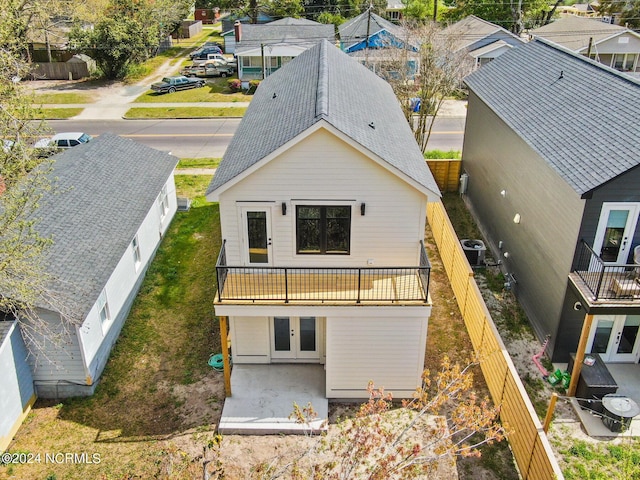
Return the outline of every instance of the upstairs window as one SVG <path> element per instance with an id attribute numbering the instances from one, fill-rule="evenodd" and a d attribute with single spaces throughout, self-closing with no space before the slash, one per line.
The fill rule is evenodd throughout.
<path id="1" fill-rule="evenodd" d="M 103 289 L 98 299 L 97 304 L 100 319 L 103 329 L 111 319 L 107 300 L 106 291 Z"/>
<path id="2" fill-rule="evenodd" d="M 167 191 L 167 185 L 165 184 L 162 189 L 158 198 L 158 203 L 160 211 L 160 215 L 161 219 L 165 219 L 164 218 L 168 212 L 169 208 L 168 196 Z"/>
<path id="3" fill-rule="evenodd" d="M 141 263 L 141 259 L 139 243 L 137 235 L 133 238 L 131 245 L 134 260 L 135 270 L 137 272 L 139 267 Z"/>
<path id="4" fill-rule="evenodd" d="M 296 228 L 297 244 L 296 253 L 301 254 L 350 254 L 350 240 L 351 206 L 313 206 L 297 205 L 296 210 Z"/>

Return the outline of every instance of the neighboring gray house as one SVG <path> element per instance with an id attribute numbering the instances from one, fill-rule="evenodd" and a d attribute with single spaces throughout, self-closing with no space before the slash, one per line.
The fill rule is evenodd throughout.
<path id="1" fill-rule="evenodd" d="M 513 48 L 522 45 L 524 41 L 510 32 L 499 26 L 486 21 L 473 15 L 471 15 L 447 27 L 442 31 L 443 35 L 452 39 L 455 51 L 466 50 L 469 52 L 469 56 L 473 58 L 476 68 L 489 62 Z"/>
<path id="2" fill-rule="evenodd" d="M 0 384 L 0 452 L 5 452 L 15 434 L 30 410 L 36 399 L 31 372 L 27 360 L 27 352 L 16 321 L 0 320 L 0 372 L 2 372 L 2 380 Z"/>
<path id="3" fill-rule="evenodd" d="M 214 300 L 215 315 L 229 317 L 233 367 L 231 378 L 232 397 L 227 398 L 219 428 L 222 432 L 247 431 L 251 422 L 254 428 L 268 430 L 276 420 L 262 418 L 242 398 L 271 398 L 260 390 L 274 390 L 263 375 L 246 385 L 240 380 L 255 371 L 277 371 L 281 363 L 300 364 L 308 373 L 292 390 L 305 388 L 314 376 L 320 386 L 321 400 L 313 403 L 315 410 L 326 413 L 326 398 L 367 398 L 366 386 L 371 379 L 398 398 L 410 397 L 421 382 L 431 304 L 429 293 L 429 263 L 423 243 L 427 202 L 439 199 L 439 190 L 405 119 L 390 85 L 325 40 L 296 58 L 262 83 L 227 150 L 207 192 L 207 200 L 219 202 L 223 245 L 217 266 L 218 294 Z M 282 421 L 291 429 L 296 422 L 286 420 L 292 404 L 280 401 L 278 406 L 284 409 Z M 233 415 L 236 398 L 243 410 Z M 303 395 L 296 400 L 302 405 L 311 399 Z M 222 338 L 223 352 L 228 339 Z"/>
<path id="4" fill-rule="evenodd" d="M 640 243 L 639 217 L 640 213 L 640 128 L 640 84 L 630 77 L 549 42 L 535 40 L 505 54 L 467 77 L 469 99 L 462 159 L 468 182 L 465 199 L 473 211 L 492 250 L 506 272 L 518 299 L 528 315 L 539 338 L 550 336 L 549 351 L 554 361 L 567 362 L 570 353 L 576 351 L 582 327 L 593 320 L 587 341 L 586 352 L 599 353 L 606 362 L 638 363 L 640 356 L 640 285 L 633 251 Z M 588 102 L 584 97 L 580 92 L 588 92 Z"/>
<path id="5" fill-rule="evenodd" d="M 534 38 L 542 38 L 558 44 L 572 51 L 588 57 L 617 70 L 627 72 L 638 72 L 640 68 L 638 60 L 640 53 L 640 34 L 621 26 L 603 22 L 599 19 L 586 18 L 570 15 L 561 18 L 547 25 L 530 31 L 530 35 Z"/>
<path id="6" fill-rule="evenodd" d="M 150 263 L 176 211 L 176 199 L 173 172 L 178 159 L 168 154 L 111 134 L 104 134 L 90 142 L 67 150 L 54 156 L 52 178 L 56 179 L 57 193 L 46 193 L 35 215 L 41 219 L 36 228 L 42 235 L 54 238 L 46 257 L 46 272 L 52 277 L 46 288 L 55 294 L 55 306 L 43 302 L 37 305 L 40 317 L 49 323 L 51 330 L 63 331 L 62 315 L 72 323 L 66 323 L 68 331 L 59 343 L 38 341 L 46 346 L 46 352 L 33 352 L 29 359 L 37 395 L 48 399 L 92 394 Z"/>
<path id="7" fill-rule="evenodd" d="M 322 40 L 335 41 L 335 25 L 322 24 L 304 19 L 285 18 L 280 20 L 262 25 L 242 24 L 235 24 L 235 54 L 238 64 L 238 76 L 241 81 L 246 82 L 255 79 L 261 80 L 269 76 L 305 50 L 317 44 Z"/>

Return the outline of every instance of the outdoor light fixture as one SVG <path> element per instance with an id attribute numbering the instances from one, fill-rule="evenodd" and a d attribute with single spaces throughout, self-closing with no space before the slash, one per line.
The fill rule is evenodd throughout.
<path id="1" fill-rule="evenodd" d="M 282 202 L 281 207 L 282 214 L 283 216 L 286 215 L 287 207 L 287 206 L 286 202 Z"/>
<path id="2" fill-rule="evenodd" d="M 519 213 L 516 213 L 513 219 L 513 221 L 515 224 L 519 224 L 521 220 L 521 217 Z"/>
<path id="3" fill-rule="evenodd" d="M 365 203 L 361 203 L 360 208 L 361 216 L 364 216 L 365 214 Z"/>

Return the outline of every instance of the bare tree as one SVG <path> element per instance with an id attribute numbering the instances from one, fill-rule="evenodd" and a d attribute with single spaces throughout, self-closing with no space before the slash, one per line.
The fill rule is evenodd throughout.
<path id="1" fill-rule="evenodd" d="M 392 395 L 369 384 L 369 400 L 361 405 L 353 418 L 342 420 L 326 434 L 319 436 L 309 449 L 302 447 L 294 451 L 286 451 L 274 459 L 251 468 L 251 478 L 270 479 L 280 478 L 345 480 L 352 479 L 385 480 L 419 478 L 448 478 L 448 468 L 452 468 L 456 457 L 480 456 L 479 446 L 503 440 L 506 432 L 498 420 L 499 409 L 491 405 L 488 399 L 479 399 L 473 391 L 473 375 L 471 369 L 478 363 L 472 362 L 463 368 L 444 357 L 440 370 L 431 375 L 429 371 L 424 372 L 421 385 L 416 391 L 412 399 L 394 405 Z M 317 417 L 312 406 L 301 407 L 294 405 L 293 418 L 310 428 Z M 206 478 L 224 478 L 224 466 L 219 464 L 215 475 Z"/>
<path id="2" fill-rule="evenodd" d="M 51 162 L 37 155 L 31 145 L 34 139 L 45 134 L 48 130 L 37 109 L 33 107 L 33 99 L 24 90 L 19 78 L 26 74 L 28 67 L 23 58 L 24 40 L 13 35 L 13 26 L 0 20 L 0 140 L 2 144 L 0 151 L 0 313 L 18 319 L 23 337 L 30 352 L 35 355 L 43 355 L 43 342 L 59 343 L 76 319 L 70 319 L 67 304 L 59 292 L 51 291 L 51 279 L 47 275 L 45 265 L 46 251 L 52 240 L 41 235 L 37 229 L 38 221 L 37 212 L 40 200 L 52 189 L 50 178 Z M 60 313 L 62 323 L 53 325 L 39 317 L 38 306 Z"/>
<path id="3" fill-rule="evenodd" d="M 473 70 L 473 62 L 465 50 L 457 47 L 457 37 L 445 34 L 434 21 L 420 24 L 403 23 L 402 27 L 404 36 L 400 45 L 390 45 L 384 49 L 385 62 L 380 62 L 377 67 L 378 73 L 390 83 L 399 101 L 416 139 L 423 152 L 426 150 L 434 122 L 445 100 L 462 91 L 462 79 Z"/>

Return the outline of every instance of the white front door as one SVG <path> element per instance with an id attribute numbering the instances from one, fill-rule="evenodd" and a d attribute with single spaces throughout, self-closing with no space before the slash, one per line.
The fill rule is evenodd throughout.
<path id="1" fill-rule="evenodd" d="M 633 237 L 640 211 L 640 204 L 636 203 L 603 203 L 601 214 L 594 242 L 594 251 L 601 257 L 604 262 L 615 264 L 626 264 L 628 260 L 632 244 Z"/>
<path id="2" fill-rule="evenodd" d="M 319 361 L 319 341 L 318 322 L 316 317 L 273 317 L 271 324 L 271 355 L 272 359 L 280 360 L 285 359 L 296 360 Z"/>
<path id="3" fill-rule="evenodd" d="M 271 230 L 271 207 L 243 207 L 241 213 L 243 229 L 244 251 L 244 257 L 247 265 L 264 266 L 271 266 L 273 260 Z"/>
<path id="4" fill-rule="evenodd" d="M 640 357 L 640 315 L 597 315 L 592 328 L 587 351 L 591 353 L 599 353 L 605 362 L 629 362 L 634 363 L 638 361 Z"/>

